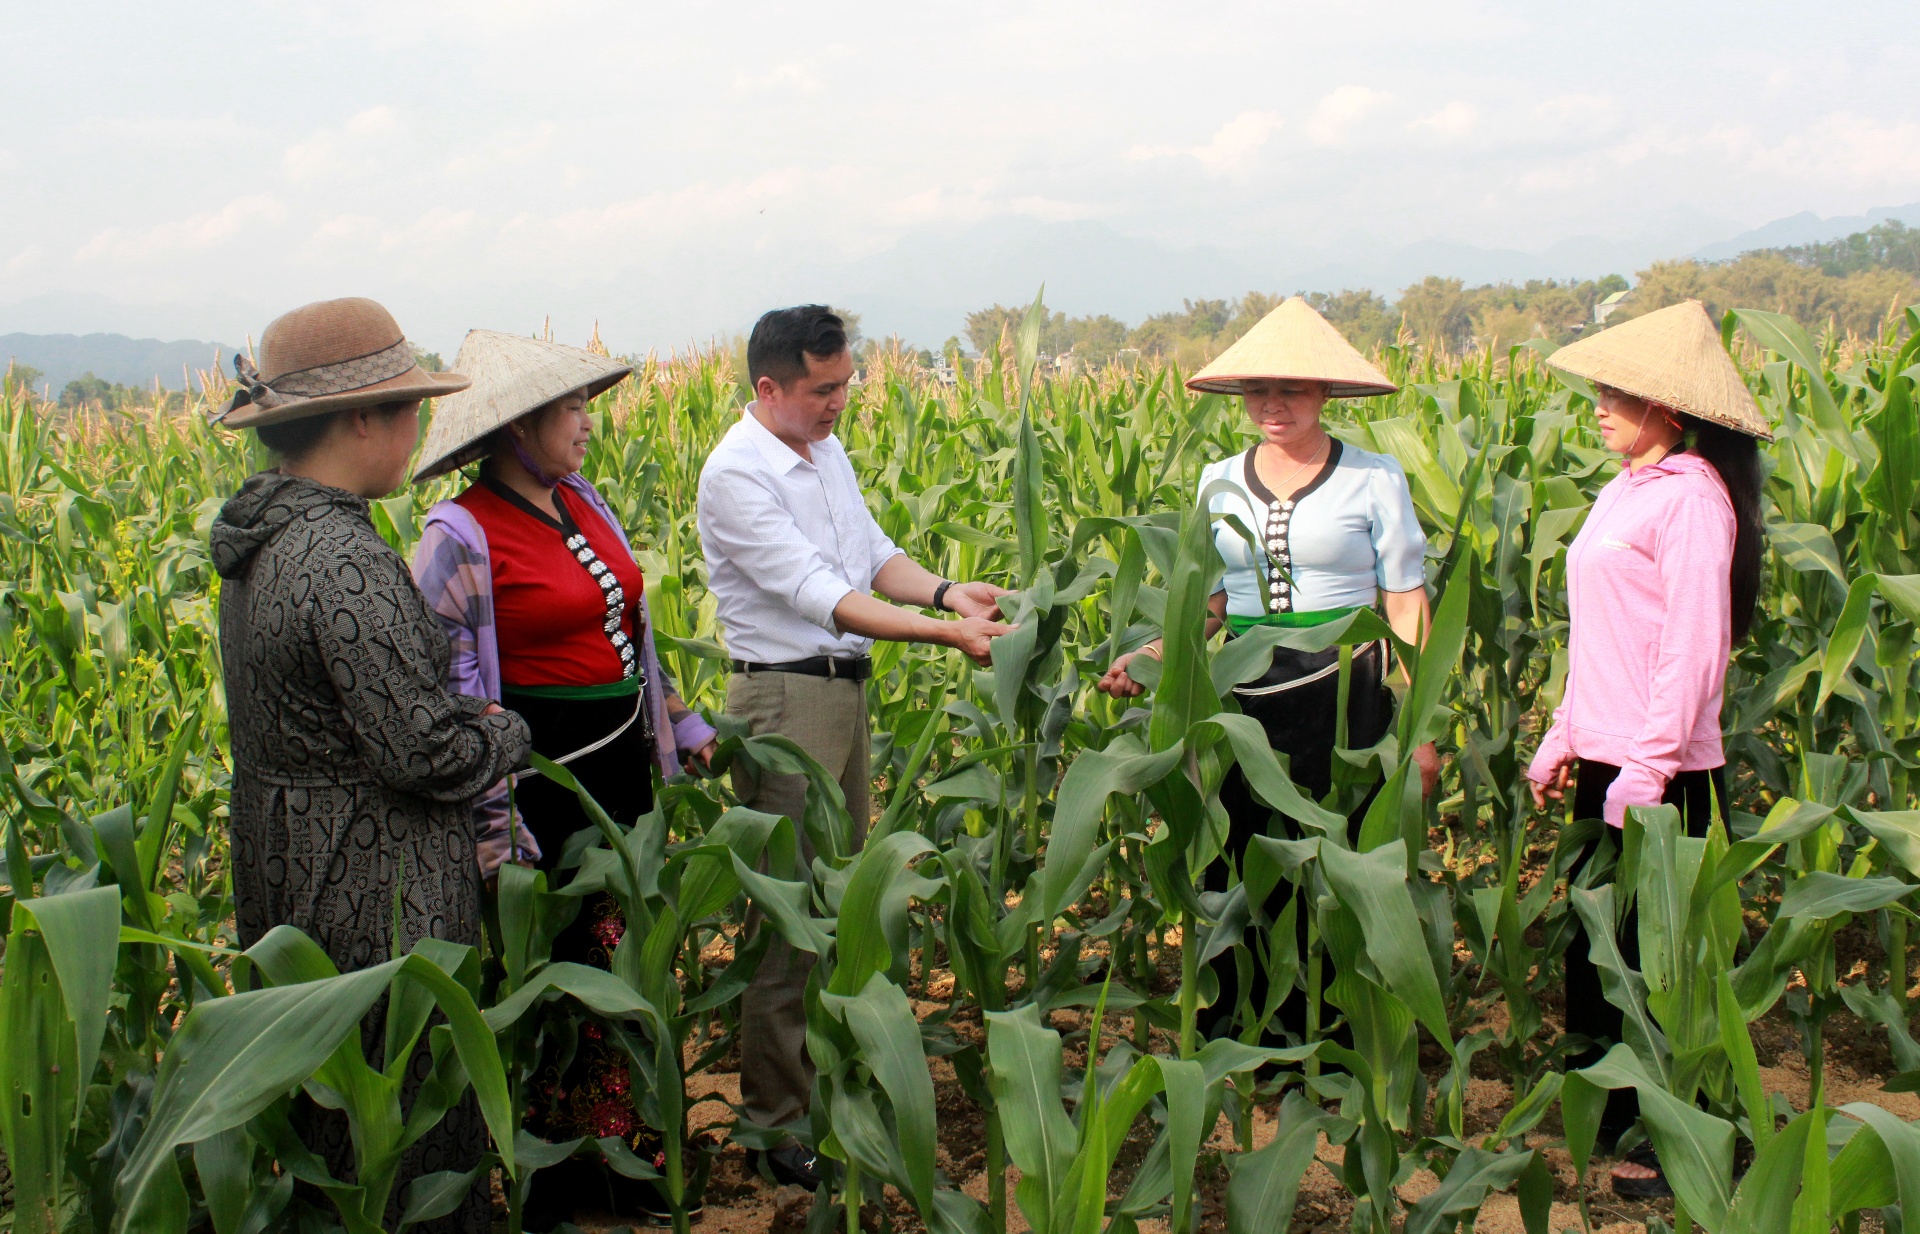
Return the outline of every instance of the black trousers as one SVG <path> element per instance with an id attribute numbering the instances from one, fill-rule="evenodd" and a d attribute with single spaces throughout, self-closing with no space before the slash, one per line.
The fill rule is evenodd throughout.
<path id="1" fill-rule="evenodd" d="M 1596 1043 L 1578 1055 L 1569 1055 L 1566 1066 L 1571 1071 L 1598 1062 L 1608 1048 L 1622 1040 L 1624 1013 L 1605 998 L 1599 971 L 1590 957 L 1591 939 L 1578 916 L 1565 956 L 1565 1026 L 1568 1032 L 1578 1032 Z M 1725 767 L 1682 772 L 1669 782 L 1662 802 L 1680 808 L 1688 836 L 1705 837 L 1718 800 L 1723 811 L 1727 800 Z M 1576 772 L 1573 817 L 1580 820 L 1603 817 L 1606 792 L 1622 770 L 1616 765 L 1581 759 Z M 1638 1097 L 1632 1089 L 1612 1090 L 1601 1123 L 1602 1143 L 1611 1145 L 1638 1117 Z M 1640 963 L 1636 908 L 1626 913 L 1619 926 L 1618 943 L 1625 962 L 1636 969 Z M 1600 840 L 1587 843 L 1570 869 L 1570 879 L 1577 879 L 1597 850 Z"/>
<path id="2" fill-rule="evenodd" d="M 652 1159 L 657 1139 L 630 1108 L 627 1061 L 592 1019 L 554 1011 L 533 1086 L 526 1127 L 549 1141 L 617 1133 L 635 1152 Z M 525 1209 L 525 1228 L 543 1231 L 584 1211 L 605 1210 L 628 1220 L 641 1215 L 641 1184 L 612 1172 L 598 1158 L 572 1157 L 535 1174 Z M 613 821 L 624 829 L 653 808 L 652 751 L 642 720 L 636 719 L 613 743 L 566 765 Z M 520 694 L 507 687 L 502 704 L 528 720 L 534 751 L 554 759 L 589 745 L 623 725 L 634 712 L 634 699 L 560 700 Z M 515 787 L 515 804 L 543 853 L 536 865 L 553 881 L 571 835 L 594 826 L 575 793 L 544 777 L 522 779 Z M 614 899 L 605 893 L 586 897 L 575 920 L 555 939 L 551 960 L 608 968 L 612 951 L 625 928 Z"/>
<path id="3" fill-rule="evenodd" d="M 1288 755 L 1292 779 L 1304 794 L 1317 800 L 1330 792 L 1338 701 L 1337 650 L 1307 654 L 1279 648 L 1267 675 L 1235 690 L 1241 710 L 1261 723 L 1272 749 Z M 1393 697 L 1385 685 L 1385 644 L 1375 643 L 1355 654 L 1350 677 L 1347 748 L 1364 748 L 1381 740 L 1393 720 Z M 1228 855 L 1240 869 L 1256 835 L 1301 839 L 1299 824 L 1259 802 L 1236 765 L 1221 787 L 1221 802 L 1229 817 Z M 1209 962 L 1220 988 L 1217 999 L 1198 1013 L 1197 1026 L 1202 1038 L 1229 1034 L 1241 992 L 1235 951 L 1230 949 Z M 1305 1038 L 1307 1001 L 1297 984 L 1278 1008 L 1274 1022 L 1297 1038 Z M 1283 879 L 1263 905 L 1269 921 L 1277 918 L 1293 896 L 1293 885 Z M 1248 994 L 1256 1011 L 1264 1006 L 1268 984 L 1265 969 L 1255 961 Z M 1204 872 L 1203 884 L 1208 891 L 1225 891 L 1229 885 L 1226 861 L 1217 861 Z M 1349 841 L 1355 842 L 1373 793 L 1349 817 Z M 1309 921 L 1305 911 L 1297 915 L 1297 944 L 1304 955 Z M 1254 956 L 1253 935 L 1266 932 L 1256 926 L 1248 931 L 1248 956 Z M 1281 1038 L 1269 1028 L 1268 1041 L 1278 1044 Z M 1323 983 L 1331 984 L 1333 970 L 1326 968 Z"/>

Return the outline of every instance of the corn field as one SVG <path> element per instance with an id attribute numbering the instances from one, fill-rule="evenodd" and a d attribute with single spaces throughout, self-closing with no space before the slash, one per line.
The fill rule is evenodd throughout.
<path id="1" fill-rule="evenodd" d="M 664 658 L 686 699 L 722 726 L 718 760 L 811 776 L 804 819 L 739 808 L 724 777 L 675 780 L 630 831 L 604 817 L 578 868 L 556 878 L 506 866 L 481 951 L 440 942 L 345 975 L 289 926 L 242 953 L 234 942 L 224 829 L 228 747 L 206 530 L 221 502 L 261 460 L 246 438 L 207 427 L 206 401 L 174 415 L 88 417 L 17 397 L 0 405 L 0 709 L 8 921 L 0 996 L 0 1120 L 14 1231 L 381 1231 L 402 1152 L 470 1087 L 485 1117 L 508 1230 L 536 1170 L 584 1153 L 631 1177 L 662 1176 L 680 1226 L 728 1153 L 775 1142 L 711 1095 L 734 1044 L 737 998 L 773 934 L 820 959 L 806 1009 L 818 1080 L 807 1136 L 833 1168 L 805 1221 L 813 1234 L 869 1223 L 954 1234 L 1232 1231 L 1259 1234 L 1341 1224 L 1363 1234 L 1441 1234 L 1508 1193 L 1528 1234 L 1607 1225 L 1596 1131 L 1608 1089 L 1632 1088 L 1676 1199 L 1637 1219 L 1680 1234 L 1799 1234 L 1901 1226 L 1904 1204 L 1920 1202 L 1920 1130 L 1883 1101 L 1830 1102 L 1826 1068 L 1834 1025 L 1868 1026 L 1886 1094 L 1920 1092 L 1920 1045 L 1910 1033 L 1911 930 L 1920 884 L 1920 710 L 1912 646 L 1920 609 L 1920 456 L 1913 398 L 1920 314 L 1877 341 L 1814 340 L 1784 316 L 1734 310 L 1724 335 L 1772 422 L 1762 614 L 1727 676 L 1728 818 L 1694 840 L 1670 808 L 1632 811 L 1609 885 L 1566 873 L 1601 824 L 1533 810 L 1521 773 L 1566 675 L 1565 548 L 1618 459 L 1600 447 L 1589 390 L 1551 373 L 1532 348 L 1453 358 L 1388 347 L 1378 358 L 1403 391 L 1328 409 L 1336 436 L 1402 462 L 1429 539 L 1433 629 L 1408 663 L 1395 729 L 1374 748 L 1342 751 L 1327 800 L 1308 800 L 1231 694 L 1276 642 L 1316 650 L 1392 636 L 1375 615 L 1209 643 L 1203 619 L 1221 565 L 1193 501 L 1199 468 L 1250 439 L 1238 400 L 1190 395 L 1170 368 L 1035 381 L 1033 331 L 945 387 L 907 366 L 870 369 L 839 429 L 883 529 L 941 576 L 1003 582 L 1018 632 L 995 642 L 991 670 L 939 648 L 879 643 L 870 688 L 876 809 L 861 846 L 836 784 L 787 742 L 744 736 L 721 716 L 726 670 L 693 523 L 697 474 L 744 399 L 725 355 L 653 363 L 602 399 L 586 470 L 633 533 Z M 599 1016 L 630 1059 L 632 1114 L 664 1138 L 664 1167 L 634 1157 L 617 1137 L 547 1144 L 519 1125 L 554 1008 Z M 1628 1038 L 1587 1069 L 1567 1072 L 1557 993 L 1572 924 L 1615 921 L 1639 903 L 1639 970 L 1595 927 L 1595 958 Z M 1218 892 L 1204 889 L 1226 833 L 1219 788 L 1232 765 L 1307 838 L 1261 840 Z M 608 971 L 547 960 L 583 895 L 612 893 L 628 925 Z M 334 1180 L 288 1122 L 302 1088 L 351 1116 L 358 1179 Z M 1207 962 L 1224 952 L 1269 976 L 1267 1006 L 1239 1006 L 1233 1037 L 1199 1041 L 1195 1016 L 1217 993 Z M 1141 699 L 1115 701 L 1090 688 L 1115 655 L 1164 634 L 1166 658 Z M 373 503 L 380 532 L 406 553 L 442 483 Z M 451 1211 L 474 1176 L 449 1172 L 407 1186 L 401 1227 Z M 1769 1084 L 1756 1042 L 1767 1024 L 1808 1080 L 1793 1100 Z M 1310 1006 L 1307 1040 L 1260 1046 L 1281 995 L 1299 988 Z M 365 1061 L 357 1024 L 387 997 L 387 1070 Z M 1408 752 L 1434 739 L 1447 759 L 1439 792 L 1424 800 Z M 424 1035 L 435 1072 L 403 1114 L 400 1072 Z M 1299 1200 L 1310 1172 L 1339 1194 L 1311 1217 Z M 1283 881 L 1300 891 L 1278 922 L 1260 908 Z M 1357 845 L 1343 817 L 1378 783 Z M 1469 1091 L 1491 1081 L 1505 1096 L 1490 1119 Z M 794 859 L 801 828 L 821 856 L 809 869 Z"/>

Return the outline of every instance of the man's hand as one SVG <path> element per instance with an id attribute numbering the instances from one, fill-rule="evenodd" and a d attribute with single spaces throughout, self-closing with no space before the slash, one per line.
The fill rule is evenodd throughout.
<path id="1" fill-rule="evenodd" d="M 1012 632 L 1018 627 L 999 621 L 969 616 L 956 621 L 938 623 L 942 628 L 940 641 L 958 650 L 983 667 L 991 666 L 990 648 L 992 640 Z"/>
<path id="2" fill-rule="evenodd" d="M 972 582 L 956 582 L 948 588 L 943 598 L 947 607 L 963 618 L 978 618 L 997 619 L 1001 615 L 997 603 L 999 597 L 1009 594 L 1007 590 L 987 582 L 976 581 Z"/>
<path id="3" fill-rule="evenodd" d="M 1418 770 L 1423 797 L 1431 796 L 1438 782 L 1441 768 L 1441 762 L 1434 744 L 1430 742 L 1417 747 L 1413 752 L 1413 758 Z"/>
<path id="4" fill-rule="evenodd" d="M 1095 685 L 1096 689 L 1117 699 L 1131 698 L 1141 695 L 1146 688 L 1128 674 L 1127 667 L 1136 656 L 1145 654 L 1152 658 L 1159 658 L 1153 653 L 1142 649 L 1119 656 Z"/>
<path id="5" fill-rule="evenodd" d="M 1562 801 L 1576 761 L 1572 755 L 1568 755 L 1555 766 L 1548 782 L 1544 784 L 1536 781 L 1529 781 L 1533 798 L 1537 808 L 1546 809 L 1548 800 Z"/>

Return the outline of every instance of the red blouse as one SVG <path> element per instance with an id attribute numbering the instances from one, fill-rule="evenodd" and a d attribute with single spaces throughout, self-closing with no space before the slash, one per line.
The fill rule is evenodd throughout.
<path id="1" fill-rule="evenodd" d="M 515 504 L 484 484 L 476 484 L 454 499 L 474 516 L 486 535 L 492 574 L 494 618 L 503 686 L 593 686 L 620 681 L 623 664 L 605 629 L 607 602 L 602 588 L 564 544 L 562 528 L 548 518 Z M 611 569 L 626 598 L 620 627 L 630 641 L 636 637 L 635 618 L 644 584 L 642 573 L 617 534 L 593 508 L 563 485 L 554 492 L 597 556 Z"/>

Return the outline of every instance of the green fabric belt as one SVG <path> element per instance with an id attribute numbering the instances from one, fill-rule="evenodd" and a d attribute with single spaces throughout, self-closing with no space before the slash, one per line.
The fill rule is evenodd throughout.
<path id="1" fill-rule="evenodd" d="M 1227 618 L 1228 629 L 1236 636 L 1245 634 L 1248 630 L 1262 626 L 1276 626 L 1286 628 L 1306 628 L 1330 623 L 1342 619 L 1360 610 L 1354 607 L 1329 610 L 1275 613 L 1257 617 L 1250 617 L 1230 614 Z"/>
<path id="2" fill-rule="evenodd" d="M 532 686 L 502 685 L 503 694 L 545 699 L 576 700 L 592 700 L 631 697 L 639 691 L 643 680 L 638 675 L 613 682 L 590 686 Z"/>

